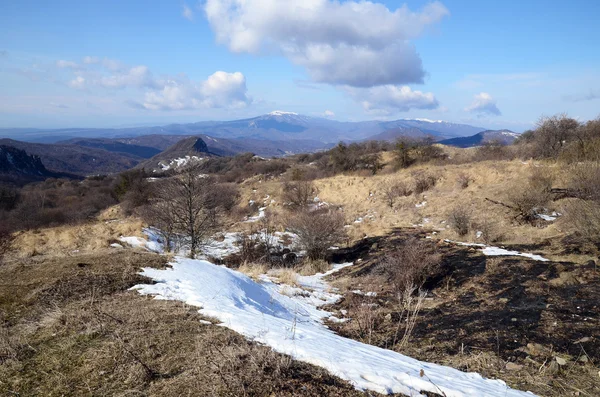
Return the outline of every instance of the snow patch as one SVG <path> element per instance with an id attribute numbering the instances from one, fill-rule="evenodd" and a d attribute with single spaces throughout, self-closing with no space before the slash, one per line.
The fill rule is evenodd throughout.
<path id="1" fill-rule="evenodd" d="M 144 268 L 141 274 L 154 280 L 157 284 L 147 285 L 138 285 L 132 288 L 146 295 L 153 295 L 158 299 L 180 300 L 190 305 L 200 307 L 200 313 L 217 319 L 225 326 L 259 343 L 266 344 L 278 352 L 289 355 L 299 360 L 325 368 L 330 372 L 352 383 L 357 389 L 374 391 L 387 394 L 396 393 L 423 397 L 422 392 L 440 393 L 454 397 L 472 396 L 509 397 L 533 396 L 531 393 L 510 389 L 503 381 L 487 379 L 476 373 L 467 373 L 451 368 L 419 361 L 395 352 L 342 337 L 329 330 L 323 323 L 324 318 L 332 318 L 332 314 L 319 308 L 314 301 L 329 301 L 336 298 L 327 290 L 328 286 L 323 277 L 351 264 L 338 265 L 324 274 L 299 278 L 299 285 L 315 289 L 311 295 L 322 293 L 324 299 L 312 298 L 301 295 L 282 293 L 281 286 L 268 280 L 258 283 L 236 271 L 201 260 L 194 260 L 177 257 L 168 269 Z"/>

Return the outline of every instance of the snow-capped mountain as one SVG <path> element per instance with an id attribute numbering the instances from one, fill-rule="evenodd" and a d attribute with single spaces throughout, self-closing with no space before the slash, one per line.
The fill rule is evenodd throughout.
<path id="1" fill-rule="evenodd" d="M 173 124 L 164 126 L 110 129 L 81 129 L 47 130 L 0 130 L 0 135 L 19 135 L 19 139 L 33 141 L 47 141 L 54 138 L 54 142 L 73 137 L 131 138 L 146 135 L 185 135 L 189 136 L 206 135 L 216 138 L 232 139 L 249 138 L 266 141 L 305 141 L 312 144 L 318 142 L 324 145 L 334 144 L 340 141 L 360 141 L 370 139 L 394 139 L 399 136 L 432 136 L 439 140 L 473 135 L 485 130 L 484 128 L 438 120 L 420 119 L 401 119 L 393 121 L 377 121 L 343 122 L 317 117 L 308 116 L 286 111 L 277 110 L 254 118 L 226 121 L 209 121 L 185 124 Z"/>

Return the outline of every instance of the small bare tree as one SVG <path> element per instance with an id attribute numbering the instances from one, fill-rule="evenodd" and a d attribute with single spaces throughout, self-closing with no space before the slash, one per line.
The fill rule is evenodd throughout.
<path id="1" fill-rule="evenodd" d="M 335 211 L 328 211 L 315 211 L 311 212 L 305 211 L 299 213 L 288 220 L 287 226 L 290 231 L 298 235 L 299 239 L 299 244 L 306 250 L 308 259 L 315 260 L 324 258 L 329 247 L 344 241 L 346 234 L 344 227 L 345 221 L 342 213 Z"/>
<path id="2" fill-rule="evenodd" d="M 160 223 L 171 231 L 165 232 L 171 237 L 176 233 L 184 235 L 182 242 L 189 250 L 189 257 L 195 258 L 206 239 L 213 234 L 216 228 L 221 203 L 218 197 L 212 191 L 215 181 L 200 174 L 197 168 L 192 166 L 187 168 L 180 174 L 167 180 L 156 193 L 156 197 L 152 201 L 154 215 L 162 211 L 162 215 L 158 218 Z"/>

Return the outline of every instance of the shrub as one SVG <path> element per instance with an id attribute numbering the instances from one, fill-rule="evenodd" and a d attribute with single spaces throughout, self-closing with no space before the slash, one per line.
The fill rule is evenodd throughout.
<path id="1" fill-rule="evenodd" d="M 417 173 L 414 177 L 414 183 L 415 187 L 414 191 L 416 194 L 420 194 L 431 189 L 436 185 L 438 178 L 433 175 L 425 173 Z"/>
<path id="2" fill-rule="evenodd" d="M 406 183 L 399 181 L 387 180 L 381 183 L 379 190 L 381 190 L 387 203 L 390 208 L 393 208 L 395 202 L 397 198 L 402 197 L 408 196 L 412 194 L 412 192 L 409 188 Z"/>
<path id="3" fill-rule="evenodd" d="M 460 173 L 457 177 L 457 179 L 456 179 L 458 187 L 462 189 L 466 189 L 469 185 L 471 181 L 471 179 L 468 175 L 464 173 Z"/>
<path id="4" fill-rule="evenodd" d="M 436 251 L 434 246 L 416 238 L 413 238 L 406 241 L 397 249 L 387 254 L 384 258 L 377 266 L 377 272 L 381 272 L 386 275 L 395 288 L 396 292 L 401 292 L 412 286 L 418 289 L 424 284 L 428 277 L 435 275 L 439 270 L 441 257 Z"/>
<path id="5" fill-rule="evenodd" d="M 541 170 L 536 169 L 525 184 L 518 185 L 513 187 L 509 190 L 508 198 L 513 210 L 515 210 L 518 218 L 522 219 L 523 221 L 531 223 L 535 221 L 540 210 L 544 208 L 552 198 L 551 190 L 554 178 L 549 174 Z"/>
<path id="6" fill-rule="evenodd" d="M 346 233 L 344 227 L 345 222 L 342 213 L 326 210 L 328 211 L 301 212 L 290 218 L 287 223 L 287 226 L 290 231 L 298 235 L 300 245 L 306 252 L 307 257 L 312 260 L 323 259 L 327 253 L 327 249 L 332 246 L 343 242 L 346 237 Z"/>
<path id="7" fill-rule="evenodd" d="M 283 185 L 283 192 L 282 196 L 285 203 L 288 203 L 291 208 L 297 209 L 306 207 L 308 204 L 313 202 L 314 198 L 318 193 L 318 191 L 312 182 L 308 181 L 295 181 L 293 182 L 285 182 Z"/>
<path id="8" fill-rule="evenodd" d="M 574 230 L 575 234 L 584 240 L 593 244 L 600 248 L 600 202 L 577 200 L 570 203 L 565 210 L 566 220 L 570 226 L 571 225 Z"/>
<path id="9" fill-rule="evenodd" d="M 574 196 L 582 199 L 600 201 L 600 164 L 596 163 L 583 163 L 575 166 L 570 170 L 571 178 L 568 189 L 573 193 Z"/>
<path id="10" fill-rule="evenodd" d="M 448 222 L 452 229 L 460 236 L 466 236 L 470 232 L 471 228 L 471 213 L 466 208 L 461 206 L 457 206 L 452 209 L 449 215 Z"/>

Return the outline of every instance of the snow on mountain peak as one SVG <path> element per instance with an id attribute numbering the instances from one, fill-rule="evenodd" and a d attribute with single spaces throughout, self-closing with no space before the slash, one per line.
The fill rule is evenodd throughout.
<path id="1" fill-rule="evenodd" d="M 269 113 L 268 114 L 273 116 L 277 116 L 292 115 L 297 116 L 298 114 L 299 113 L 281 111 L 277 110 L 276 110 Z"/>
<path id="2" fill-rule="evenodd" d="M 442 123 L 445 121 L 441 120 L 432 120 L 424 118 L 415 118 L 414 121 L 418 121 L 432 123 Z"/>

